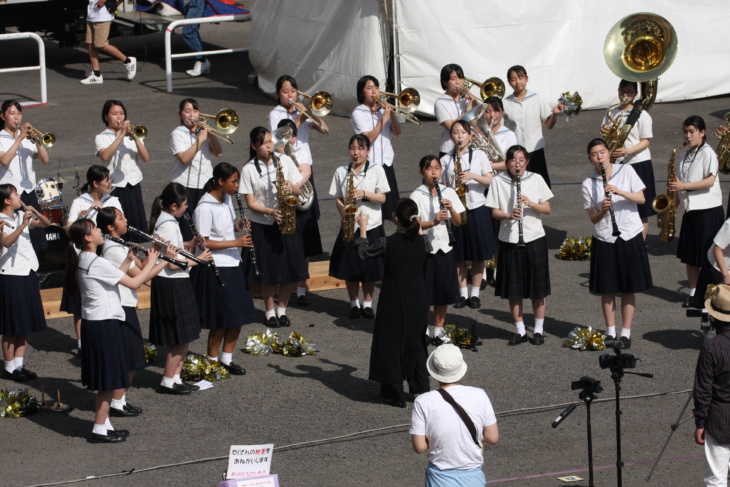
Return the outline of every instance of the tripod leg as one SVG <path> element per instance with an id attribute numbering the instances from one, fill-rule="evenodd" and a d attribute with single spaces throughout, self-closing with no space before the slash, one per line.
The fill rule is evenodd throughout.
<path id="1" fill-rule="evenodd" d="M 655 461 L 649 474 L 645 477 L 645 481 L 649 482 L 668 444 L 677 428 L 683 421 L 681 421 L 689 404 L 693 397 L 693 393 L 691 390 L 687 399 L 675 422 L 671 426 L 671 430 L 664 444 Z"/>

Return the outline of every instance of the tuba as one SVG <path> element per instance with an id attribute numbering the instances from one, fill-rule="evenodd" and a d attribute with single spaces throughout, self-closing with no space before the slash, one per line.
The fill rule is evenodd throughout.
<path id="1" fill-rule="evenodd" d="M 658 213 L 657 218 L 658 227 L 660 228 L 660 238 L 664 243 L 668 243 L 673 239 L 675 232 L 676 204 L 675 205 L 676 192 L 667 190 L 665 194 L 656 195 L 652 203 L 652 208 Z M 686 142 L 681 145 L 674 148 L 671 154 L 668 169 L 668 173 L 667 182 L 676 181 L 676 164 L 675 160 L 677 151 L 687 145 Z"/>
<path id="2" fill-rule="evenodd" d="M 354 179 L 355 175 L 354 171 L 350 169 L 347 182 L 347 186 L 345 199 L 344 212 L 345 214 L 343 226 L 343 242 L 351 242 L 354 238 L 355 216 L 357 212 L 357 207 L 353 196 L 354 190 Z"/>
<path id="3" fill-rule="evenodd" d="M 282 220 L 280 224 L 281 233 L 284 235 L 292 235 L 296 230 L 296 207 L 298 203 L 298 198 L 287 192 L 284 188 L 286 181 L 284 175 L 282 161 L 272 153 L 273 162 L 276 164 L 277 174 L 277 199 L 278 209 L 282 214 Z"/>
<path id="4" fill-rule="evenodd" d="M 730 173 L 730 111 L 723 116 L 726 124 L 726 130 L 720 135 L 718 135 L 719 140 L 716 151 L 719 165 L 719 171 L 725 174 Z"/>
<path id="5" fill-rule="evenodd" d="M 288 127 L 280 127 L 274 135 L 274 145 L 277 150 L 283 148 L 286 155 L 290 157 L 297 167 L 299 167 L 299 163 L 294 155 L 294 150 L 289 141 L 292 135 L 292 130 Z M 300 186 L 300 193 L 298 200 L 297 209 L 301 211 L 307 211 L 312 205 L 314 201 L 314 188 L 309 180 Z"/>

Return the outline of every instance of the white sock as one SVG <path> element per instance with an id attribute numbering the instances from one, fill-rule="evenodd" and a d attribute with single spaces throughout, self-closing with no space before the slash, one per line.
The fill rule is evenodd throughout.
<path id="1" fill-rule="evenodd" d="M 286 307 L 277 306 L 276 310 L 276 314 L 278 318 L 279 317 L 286 315 Z"/>
<path id="2" fill-rule="evenodd" d="M 24 365 L 24 357 L 15 357 L 14 361 L 15 365 L 15 368 L 18 369 L 22 370 Z"/>
<path id="3" fill-rule="evenodd" d="M 537 319 L 536 317 L 535 322 L 534 329 L 534 333 L 538 333 L 543 334 L 544 318 L 542 319 Z"/>
<path id="4" fill-rule="evenodd" d="M 165 377 L 163 376 L 161 384 L 161 386 L 169 388 L 172 388 L 175 383 L 175 377 L 171 378 Z"/>
<path id="5" fill-rule="evenodd" d="M 123 409 L 124 404 L 123 400 L 112 399 L 111 403 L 111 407 L 117 409 Z"/>
<path id="6" fill-rule="evenodd" d="M 630 338 L 631 333 L 631 329 L 629 328 L 622 328 L 621 334 L 621 338 L 622 337 Z"/>
<path id="7" fill-rule="evenodd" d="M 479 298 L 480 290 L 479 286 L 473 286 L 471 290 L 471 297 L 474 297 Z"/>
<path id="8" fill-rule="evenodd" d="M 182 384 L 183 382 L 180 374 L 174 374 L 173 378 L 171 379 L 177 384 Z"/>
<path id="9" fill-rule="evenodd" d="M 372 308 L 372 301 L 363 301 L 363 308 Z"/>
<path id="10" fill-rule="evenodd" d="M 359 308 L 360 306 L 359 300 L 357 299 L 351 301 L 351 307 L 355 307 Z"/>
<path id="11" fill-rule="evenodd" d="M 302 296 L 306 295 L 307 288 L 305 287 L 297 287 L 297 296 Z"/>
<path id="12" fill-rule="evenodd" d="M 616 327 L 614 326 L 611 326 L 607 327 L 607 335 L 609 335 L 615 337 L 616 337 Z"/>
<path id="13" fill-rule="evenodd" d="M 108 430 L 114 431 L 115 429 L 112 425 L 109 418 L 107 416 L 105 423 L 104 422 L 104 427 Z"/>
<path id="14" fill-rule="evenodd" d="M 486 280 L 487 278 L 487 270 L 486 265 L 483 272 L 483 280 Z"/>
<path id="15" fill-rule="evenodd" d="M 525 326 L 524 321 L 518 321 L 520 322 L 515 322 L 515 325 L 517 332 L 518 333 L 523 336 L 526 334 Z"/>
<path id="16" fill-rule="evenodd" d="M 15 361 L 14 359 L 12 360 L 5 360 L 4 362 L 4 366 L 6 372 L 11 373 L 15 370 Z"/>
<path id="17" fill-rule="evenodd" d="M 468 293 L 468 289 L 466 286 L 464 287 L 459 288 L 460 293 L 460 297 L 467 298 L 469 297 Z"/>
<path id="18" fill-rule="evenodd" d="M 696 289 L 697 288 L 691 288 L 689 292 L 689 296 L 691 296 L 691 297 L 695 295 Z"/>
<path id="19" fill-rule="evenodd" d="M 126 397 L 127 399 L 126 393 L 122 396 L 121 400 L 123 404 L 123 406 L 127 404 L 127 402 Z"/>
<path id="20" fill-rule="evenodd" d="M 78 339 L 77 342 L 77 348 L 80 350 L 82 348 L 81 343 L 81 339 Z"/>
<path id="21" fill-rule="evenodd" d="M 220 360 L 221 363 L 225 365 L 230 365 L 232 361 L 232 353 L 230 353 L 222 352 Z"/>
<path id="22" fill-rule="evenodd" d="M 95 435 L 96 434 L 107 436 L 107 428 L 105 424 L 94 424 L 92 431 Z"/>
<path id="23" fill-rule="evenodd" d="M 431 325 L 430 324 L 427 328 L 426 335 L 430 338 L 435 337 L 435 326 Z"/>
<path id="24" fill-rule="evenodd" d="M 267 320 L 273 317 L 276 317 L 276 314 L 275 309 L 271 308 L 273 309 L 267 309 L 265 312 L 265 316 Z"/>
<path id="25" fill-rule="evenodd" d="M 209 360 L 217 362 L 219 360 L 217 356 L 216 357 L 210 356 L 208 354 L 208 358 Z"/>

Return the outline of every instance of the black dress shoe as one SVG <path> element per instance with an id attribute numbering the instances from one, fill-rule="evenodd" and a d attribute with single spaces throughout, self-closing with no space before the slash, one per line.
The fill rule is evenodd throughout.
<path id="1" fill-rule="evenodd" d="M 515 346 L 525 342 L 528 341 L 528 337 L 525 333 L 525 335 L 521 335 L 517 333 L 509 340 L 508 345 L 511 346 Z"/>
<path id="2" fill-rule="evenodd" d="M 27 377 L 30 380 L 36 379 L 38 377 L 37 374 L 24 367 L 21 370 Z"/>
<path id="3" fill-rule="evenodd" d="M 136 407 L 130 404 L 131 403 L 126 403 L 124 406 L 124 410 L 127 411 L 131 411 L 141 414 L 143 410 L 141 409 L 143 408 Z"/>
<path id="4" fill-rule="evenodd" d="M 12 372 L 8 372 L 7 370 L 3 370 L 3 378 L 9 380 L 15 381 L 20 383 L 29 380 L 28 376 L 22 371 L 17 369 Z"/>
<path id="5" fill-rule="evenodd" d="M 116 430 L 107 430 L 107 435 L 109 436 L 113 436 L 122 438 L 126 439 L 130 434 L 128 430 L 121 430 L 123 429 L 118 430 L 114 429 Z"/>
<path id="6" fill-rule="evenodd" d="M 188 388 L 191 392 L 195 392 L 200 390 L 200 387 L 197 385 L 193 384 L 183 381 L 183 385 Z"/>
<path id="7" fill-rule="evenodd" d="M 405 400 L 388 400 L 387 403 L 388 404 L 394 407 L 401 408 L 406 408 L 407 404 Z"/>
<path id="8" fill-rule="evenodd" d="M 362 312 L 361 308 L 357 306 L 353 306 L 350 311 L 349 316 L 349 318 L 353 319 L 357 319 L 361 316 Z"/>
<path id="9" fill-rule="evenodd" d="M 631 345 L 631 340 L 629 337 L 621 336 L 619 339 L 619 341 L 622 345 L 622 349 L 630 349 Z"/>
<path id="10" fill-rule="evenodd" d="M 366 319 L 373 319 L 375 318 L 375 314 L 372 308 L 373 307 L 364 307 L 362 310 L 362 316 Z"/>
<path id="11" fill-rule="evenodd" d="M 297 297 L 297 302 L 298 306 L 305 307 L 309 305 L 309 300 L 306 294 L 305 295 L 301 295 Z"/>
<path id="12" fill-rule="evenodd" d="M 124 442 L 127 438 L 119 436 L 104 435 L 92 433 L 89 442 L 92 443 L 117 443 Z"/>
<path id="13" fill-rule="evenodd" d="M 483 278 L 480 285 L 480 290 L 482 290 L 486 289 L 487 285 L 488 285 L 488 281 L 487 280 Z"/>
<path id="14" fill-rule="evenodd" d="M 467 302 L 467 299 L 464 297 L 460 297 L 458 301 L 452 306 L 456 309 L 460 309 L 465 307 Z"/>
<path id="15" fill-rule="evenodd" d="M 275 316 L 272 316 L 266 320 L 265 325 L 269 328 L 279 328 L 280 326 L 279 322 Z"/>
<path id="16" fill-rule="evenodd" d="M 682 302 L 682 308 L 688 308 L 692 307 L 692 302 L 694 298 L 693 296 L 689 296 L 683 304 Z"/>
<path id="17" fill-rule="evenodd" d="M 616 340 L 615 336 L 611 335 L 606 335 L 604 342 L 605 341 L 612 341 Z"/>
<path id="18" fill-rule="evenodd" d="M 246 374 L 246 373 L 245 369 L 238 365 L 232 362 L 230 364 L 226 365 L 221 363 L 221 365 L 233 375 L 237 375 L 241 376 Z"/>
<path id="19" fill-rule="evenodd" d="M 291 326 L 291 322 L 286 315 L 282 315 L 278 317 L 279 326 L 282 327 L 289 327 Z"/>
<path id="20" fill-rule="evenodd" d="M 544 337 L 542 333 L 535 333 L 532 339 L 531 338 L 531 343 L 534 345 L 540 345 L 544 344 Z"/>
<path id="21" fill-rule="evenodd" d="M 191 390 L 182 384 L 175 383 L 172 387 L 168 387 L 160 385 L 157 392 L 164 394 L 181 395 L 187 395 L 191 393 Z"/>
<path id="22" fill-rule="evenodd" d="M 138 416 L 141 412 L 130 410 L 123 408 L 110 407 L 109 412 L 111 416 L 120 417 L 134 417 Z"/>
<path id="23" fill-rule="evenodd" d="M 477 309 L 481 307 L 481 302 L 479 298 L 480 297 L 473 296 L 468 300 L 467 304 L 469 308 L 473 309 Z"/>

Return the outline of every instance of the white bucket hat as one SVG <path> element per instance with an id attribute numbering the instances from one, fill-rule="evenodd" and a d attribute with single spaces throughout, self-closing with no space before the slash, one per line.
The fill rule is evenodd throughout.
<path id="1" fill-rule="evenodd" d="M 459 381 L 465 374 L 467 370 L 467 364 L 464 362 L 462 353 L 458 347 L 452 344 L 443 344 L 438 347 L 432 352 L 427 361 L 427 368 L 431 376 L 438 381 L 444 383 L 454 383 Z"/>

